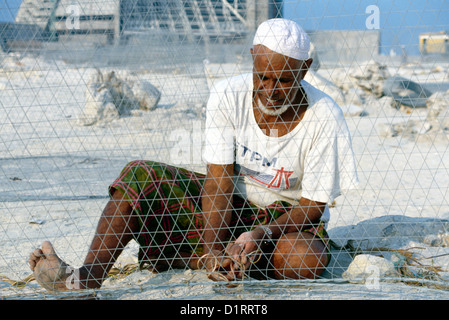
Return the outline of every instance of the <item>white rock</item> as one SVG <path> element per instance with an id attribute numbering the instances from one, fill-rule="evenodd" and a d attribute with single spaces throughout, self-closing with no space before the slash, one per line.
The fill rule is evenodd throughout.
<path id="1" fill-rule="evenodd" d="M 395 102 L 393 98 L 385 96 L 379 99 L 369 95 L 365 97 L 363 108 L 371 115 L 378 115 L 379 118 L 394 117 L 397 113 Z"/>
<path id="2" fill-rule="evenodd" d="M 445 233 L 445 234 L 428 235 L 424 238 L 423 242 L 433 247 L 449 247 L 449 233 Z"/>
<path id="3" fill-rule="evenodd" d="M 101 123 L 109 122 L 119 118 L 124 115 L 133 115 L 138 110 L 150 111 L 156 108 L 161 96 L 159 90 L 146 80 L 142 80 L 133 74 L 123 73 L 117 74 L 113 71 L 105 74 L 98 70 L 90 77 L 86 92 L 86 101 L 84 110 L 78 117 L 78 124 L 86 126 Z"/>
<path id="4" fill-rule="evenodd" d="M 444 126 L 449 126 L 449 90 L 445 92 L 437 92 L 431 95 L 426 102 L 428 111 L 427 118 L 428 121 L 432 121 L 439 122 Z"/>
<path id="5" fill-rule="evenodd" d="M 139 105 L 139 109 L 143 110 L 148 111 L 154 110 L 157 106 L 161 97 L 161 92 L 152 84 L 148 80 L 142 79 L 133 74 L 124 74 L 123 77 L 124 81 L 129 84 L 134 97 L 137 101 Z"/>
<path id="6" fill-rule="evenodd" d="M 384 81 L 390 77 L 389 73 L 386 66 L 372 60 L 365 64 L 358 65 L 358 67 L 354 69 L 349 72 L 349 76 L 355 83 L 357 87 L 378 98 L 383 95 L 383 85 Z"/>
<path id="7" fill-rule="evenodd" d="M 399 275 L 394 266 L 393 262 L 389 261 L 384 258 L 372 255 L 366 254 L 360 254 L 355 257 L 353 261 L 349 266 L 347 270 L 343 273 L 342 278 L 349 279 L 355 281 L 355 282 L 360 281 L 364 282 L 370 280 L 374 282 L 379 280 L 387 278 L 395 278 L 399 276 Z"/>
<path id="8" fill-rule="evenodd" d="M 365 113 L 364 109 L 358 106 L 351 104 L 347 105 L 342 105 L 341 108 L 345 116 L 351 117 L 358 116 L 363 116 Z"/>
<path id="9" fill-rule="evenodd" d="M 346 93 L 345 95 L 346 103 L 355 105 L 359 106 L 363 105 L 364 101 L 364 97 L 367 95 L 360 89 L 356 88 L 350 88 Z"/>
<path id="10" fill-rule="evenodd" d="M 346 101 L 345 96 L 340 88 L 331 81 L 311 70 L 309 70 L 306 75 L 304 79 L 306 81 L 316 88 L 322 91 L 328 95 L 339 105 L 345 105 Z"/>
<path id="11" fill-rule="evenodd" d="M 113 97 L 110 91 L 104 88 L 100 87 L 99 83 L 90 81 L 85 95 L 86 99 L 85 106 L 83 111 L 78 117 L 78 124 L 80 125 L 87 126 L 95 124 L 103 121 L 108 122 L 119 118 L 119 112 L 115 106 Z"/>
<path id="12" fill-rule="evenodd" d="M 333 228 L 328 231 L 330 237 L 337 247 L 351 246 L 352 248 L 366 252 L 375 248 L 400 248 L 412 241 L 422 242 L 426 236 L 433 234 L 446 234 L 449 230 L 449 220 L 432 218 L 418 218 L 396 215 L 388 215 L 362 221 L 356 225 L 339 227 Z"/>
<path id="13" fill-rule="evenodd" d="M 379 123 L 376 128 L 377 130 L 378 135 L 381 137 L 387 138 L 388 137 L 394 137 L 398 135 L 398 133 L 395 129 L 393 125 L 388 123 Z"/>

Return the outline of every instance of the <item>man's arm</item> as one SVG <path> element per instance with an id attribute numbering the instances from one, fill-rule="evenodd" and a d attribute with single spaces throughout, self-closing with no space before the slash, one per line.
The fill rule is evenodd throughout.
<path id="1" fill-rule="evenodd" d="M 272 231 L 272 239 L 275 240 L 279 239 L 283 235 L 289 233 L 299 232 L 318 223 L 325 209 L 326 203 L 312 201 L 305 198 L 301 198 L 298 205 L 297 205 L 290 211 L 284 214 L 275 220 L 262 227 L 255 228 L 255 229 L 248 233 L 248 235 L 244 234 L 241 239 L 237 239 L 236 242 L 240 242 L 245 243 L 245 240 L 250 239 L 254 241 L 252 244 L 245 244 L 247 253 L 258 248 L 258 244 L 262 240 L 266 240 L 266 232 L 263 228 L 267 227 Z"/>
<path id="2" fill-rule="evenodd" d="M 234 187 L 233 175 L 234 165 L 223 165 L 209 164 L 207 167 L 207 173 L 202 196 L 202 209 L 204 221 L 203 246 L 204 254 L 214 251 L 223 251 L 225 247 L 223 242 L 229 234 L 229 225 L 231 221 L 232 213 L 232 199 Z"/>
<path id="3" fill-rule="evenodd" d="M 295 232 L 299 232 L 313 225 L 318 223 L 325 209 L 326 203 L 318 202 L 313 201 L 305 198 L 301 198 L 298 205 L 296 205 L 289 213 L 284 214 L 274 221 L 267 225 L 273 233 L 273 239 L 278 239 L 284 234 Z"/>
<path id="4" fill-rule="evenodd" d="M 267 227 L 271 230 L 272 234 L 271 239 L 276 240 L 288 233 L 297 233 L 318 223 L 327 203 L 315 202 L 305 198 L 301 198 L 298 205 L 275 220 L 262 227 L 258 227 L 248 232 L 243 233 L 235 242 L 237 245 L 241 245 L 244 249 L 243 252 L 233 252 L 232 257 L 248 268 L 251 262 L 247 255 L 252 252 L 259 249 L 262 241 L 267 239 L 268 241 L 266 232 L 264 228 Z M 239 276 L 239 267 L 237 264 L 232 267 L 236 271 L 236 275 Z"/>

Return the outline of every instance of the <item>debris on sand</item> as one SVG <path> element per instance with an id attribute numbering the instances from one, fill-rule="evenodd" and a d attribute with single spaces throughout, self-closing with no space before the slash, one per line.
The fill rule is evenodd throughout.
<path id="1" fill-rule="evenodd" d="M 78 118 L 78 124 L 86 126 L 102 123 L 106 123 L 119 118 L 122 116 L 131 115 L 137 110 L 151 111 L 156 108 L 161 96 L 160 91 L 148 81 L 139 79 L 137 76 L 129 73 L 124 73 L 120 76 L 114 71 L 104 73 L 97 69 L 89 80 L 86 91 L 86 102 L 84 110 Z"/>

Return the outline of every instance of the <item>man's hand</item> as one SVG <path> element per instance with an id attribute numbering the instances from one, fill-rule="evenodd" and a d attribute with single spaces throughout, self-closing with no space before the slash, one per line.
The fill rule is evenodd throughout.
<path id="1" fill-rule="evenodd" d="M 250 265 L 254 262 L 255 257 L 254 255 L 260 248 L 262 240 L 264 235 L 264 231 L 261 232 L 259 228 L 254 229 L 254 230 L 242 233 L 236 240 L 235 242 L 228 244 L 225 251 L 228 256 L 232 258 L 232 263 L 230 267 L 230 271 L 228 275 L 227 275 L 230 279 L 234 280 L 242 277 L 245 270 L 249 269 Z"/>
<path id="2" fill-rule="evenodd" d="M 199 266 L 200 268 L 203 267 L 208 271 L 209 275 L 209 279 L 216 281 L 233 280 L 233 277 L 229 276 L 230 271 L 232 263 L 232 259 L 229 258 L 224 251 L 215 250 L 211 250 L 204 258 Z"/>
<path id="3" fill-rule="evenodd" d="M 205 268 L 210 274 L 209 277 L 211 280 L 220 281 L 226 280 L 231 281 L 243 278 L 245 270 L 247 270 L 256 258 L 261 243 L 264 233 L 258 229 L 251 231 L 242 233 L 235 241 L 228 244 L 225 250 L 210 250 L 209 252 L 200 265 Z"/>

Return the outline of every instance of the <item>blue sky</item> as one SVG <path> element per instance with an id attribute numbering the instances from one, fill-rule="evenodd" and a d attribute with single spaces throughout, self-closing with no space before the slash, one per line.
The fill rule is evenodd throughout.
<path id="1" fill-rule="evenodd" d="M 284 17 L 298 21 L 306 30 L 366 30 L 366 19 L 371 15 L 365 11 L 368 6 L 373 5 L 379 7 L 379 29 L 381 33 L 381 52 L 385 54 L 392 49 L 399 53 L 402 45 L 406 48 L 408 53 L 414 55 L 419 54 L 419 34 L 425 32 L 449 30 L 449 0 L 284 0 Z M 0 21 L 13 21 L 22 0 L 0 0 Z"/>
<path id="2" fill-rule="evenodd" d="M 419 33 L 449 30 L 449 0 L 332 0 L 284 0 L 284 17 L 297 21 L 307 30 L 367 30 L 366 21 L 372 12 L 366 13 L 366 8 L 371 5 L 375 5 L 379 10 L 379 29 L 381 33 L 381 53 L 386 54 L 392 49 L 399 54 L 401 46 L 405 46 L 407 53 L 413 55 L 419 55 Z"/>
<path id="3" fill-rule="evenodd" d="M 20 0 L 0 0 L 0 22 L 3 21 L 13 21 L 22 1 Z"/>

